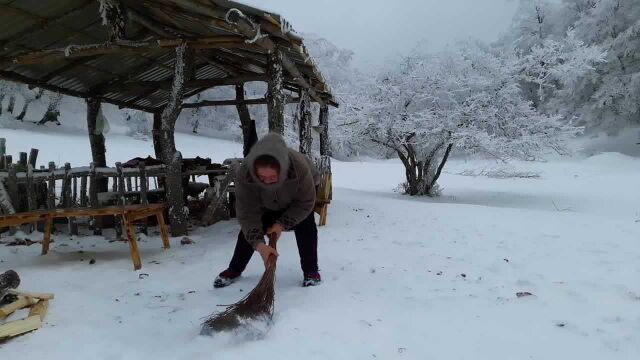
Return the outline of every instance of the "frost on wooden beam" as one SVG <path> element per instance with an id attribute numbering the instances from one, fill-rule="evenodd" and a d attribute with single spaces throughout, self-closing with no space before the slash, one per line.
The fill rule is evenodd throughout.
<path id="1" fill-rule="evenodd" d="M 251 105 L 258 105 L 267 104 L 268 100 L 265 98 L 256 98 L 258 99 L 234 100 L 209 100 L 192 103 L 187 103 L 183 104 L 182 108 L 197 108 L 201 107 L 224 106 Z M 285 102 L 290 104 L 293 103 L 299 103 L 300 99 L 293 97 L 286 97 Z"/>
<path id="2" fill-rule="evenodd" d="M 244 75 L 215 79 L 189 80 L 184 82 L 184 86 L 187 88 L 193 88 L 208 87 L 232 85 L 242 84 L 246 82 L 261 81 L 268 81 L 268 76 L 260 74 L 256 74 L 254 75 Z M 141 88 L 167 89 L 171 89 L 172 84 L 172 80 L 166 80 L 164 81 L 141 81 L 127 82 L 103 87 L 105 88 L 100 90 L 104 93 L 108 93 Z"/>
<path id="3" fill-rule="evenodd" d="M 141 41 L 136 41 L 118 40 L 110 42 L 82 45 L 70 45 L 60 48 L 35 51 L 19 55 L 9 59 L 3 59 L 0 63 L 3 67 L 14 65 L 24 65 L 45 63 L 74 58 L 101 55 L 121 53 L 147 53 L 153 51 L 159 51 L 172 49 L 182 44 L 184 40 L 178 39 L 159 39 L 161 40 Z M 219 48 L 235 48 L 256 49 L 255 45 L 245 43 L 241 37 L 235 36 L 216 36 L 218 37 L 203 38 L 187 41 L 187 45 L 191 48 L 196 49 Z"/>

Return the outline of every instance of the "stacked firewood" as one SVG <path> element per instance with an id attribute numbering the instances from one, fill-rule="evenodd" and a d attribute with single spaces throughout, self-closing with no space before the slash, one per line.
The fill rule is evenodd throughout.
<path id="1" fill-rule="evenodd" d="M 16 290 L 20 283 L 20 278 L 14 270 L 10 270 L 0 275 L 0 340 L 5 340 L 40 328 L 47 313 L 49 301 L 54 298 L 54 294 L 25 292 Z M 28 315 L 22 319 L 10 321 L 2 323 L 2 321 L 18 310 L 29 308 Z"/>

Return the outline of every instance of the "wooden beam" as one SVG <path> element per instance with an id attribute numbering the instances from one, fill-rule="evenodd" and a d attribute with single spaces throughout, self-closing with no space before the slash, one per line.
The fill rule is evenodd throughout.
<path id="1" fill-rule="evenodd" d="M 311 156 L 312 144 L 312 134 L 311 130 L 312 122 L 311 117 L 310 98 L 307 89 L 302 89 L 300 100 L 298 107 L 298 115 L 299 141 L 299 151 L 304 154 Z"/>
<path id="2" fill-rule="evenodd" d="M 277 49 L 269 54 L 269 62 L 267 72 L 269 76 L 267 95 L 268 119 L 269 131 L 278 133 L 282 135 L 284 134 L 284 109 L 286 96 L 284 92 L 284 78 L 282 57 L 282 53 Z"/>
<path id="3" fill-rule="evenodd" d="M 183 41 L 182 39 L 159 39 L 161 40 L 139 41 L 124 41 L 122 40 L 110 42 L 74 46 L 73 44 L 63 48 L 41 50 L 17 55 L 9 59 L 4 59 L 0 64 L 3 68 L 14 65 L 23 65 L 47 63 L 67 59 L 90 56 L 123 53 L 146 53 L 156 51 L 161 51 L 179 46 Z M 257 46 L 243 42 L 245 41 L 238 41 L 236 37 L 223 36 L 221 37 L 204 38 L 186 41 L 188 46 L 195 49 L 220 48 L 244 48 L 251 49 Z"/>
<path id="4" fill-rule="evenodd" d="M 232 100 L 209 100 L 192 103 L 186 103 L 182 105 L 183 109 L 190 108 L 208 107 L 217 106 L 227 106 L 250 105 L 260 105 L 267 104 L 268 100 L 265 98 L 256 98 L 258 99 Z M 301 100 L 298 98 L 287 97 L 285 101 L 288 103 L 297 103 Z"/>
<path id="5" fill-rule="evenodd" d="M 242 75 L 227 78 L 211 79 L 191 80 L 183 82 L 186 88 L 195 88 L 204 87 L 208 88 L 218 86 L 222 86 L 242 84 L 247 82 L 260 81 L 267 81 L 268 77 L 265 75 Z M 164 80 L 162 81 L 137 81 L 127 82 L 111 86 L 104 86 L 106 87 L 100 90 L 104 93 L 125 91 L 132 89 L 146 88 L 170 90 L 172 85 L 172 80 Z"/>

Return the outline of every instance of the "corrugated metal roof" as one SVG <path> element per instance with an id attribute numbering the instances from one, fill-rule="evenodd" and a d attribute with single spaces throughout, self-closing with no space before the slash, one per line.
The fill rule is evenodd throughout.
<path id="1" fill-rule="evenodd" d="M 41 63 L 26 62 L 18 64 L 7 61 L 30 51 L 67 48 L 71 45 L 105 44 L 108 40 L 108 28 L 104 26 L 98 10 L 99 2 L 94 0 L 28 0 L 14 1 L 0 0 L 0 76 L 11 80 L 25 82 L 71 95 L 86 97 L 97 96 L 108 102 L 149 111 L 159 111 L 166 103 L 169 97 L 168 88 L 151 88 L 139 82 L 168 81 L 172 79 L 176 53 L 170 48 L 141 53 L 127 52 L 94 54 L 90 57 L 57 58 Z M 332 103 L 333 99 L 320 73 L 308 56 L 298 36 L 289 32 L 291 27 L 279 15 L 232 1 L 220 0 L 121 0 L 130 14 L 126 29 L 127 39 L 134 41 L 185 39 L 206 39 L 228 35 L 245 38 L 225 22 L 224 16 L 229 9 L 238 8 L 256 24 L 261 24 L 262 33 L 274 37 L 294 63 L 300 64 L 299 69 L 310 81 L 317 92 Z M 266 69 L 266 49 L 246 46 L 242 50 L 227 41 L 222 49 L 197 50 L 195 80 L 219 79 L 235 75 L 264 74 Z M 188 95 L 201 90 L 201 86 L 185 89 Z M 298 89 L 295 79 L 288 79 L 287 83 Z M 145 18 L 134 18 L 136 14 Z"/>

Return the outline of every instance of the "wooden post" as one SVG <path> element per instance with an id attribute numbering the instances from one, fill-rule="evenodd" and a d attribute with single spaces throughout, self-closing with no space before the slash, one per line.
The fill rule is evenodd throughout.
<path id="1" fill-rule="evenodd" d="M 114 184 L 116 185 L 117 193 L 117 205 L 125 206 L 125 198 L 124 194 L 125 188 L 125 183 L 122 170 L 122 165 L 120 162 L 116 162 L 116 166 L 117 176 L 114 180 Z M 121 238 L 123 232 L 123 228 L 126 227 L 126 224 L 123 217 L 115 216 L 116 224 L 116 232 L 117 238 Z"/>
<path id="2" fill-rule="evenodd" d="M 6 139 L 4 138 L 0 138 L 0 170 L 4 170 L 5 168 L 5 158 L 4 158 L 6 154 Z M 2 104 L 0 100 L 0 109 L 2 106 Z"/>
<path id="3" fill-rule="evenodd" d="M 72 198 L 71 202 L 73 207 L 76 207 L 76 205 L 78 202 L 77 180 L 77 177 L 73 176 L 72 177 Z"/>
<path id="4" fill-rule="evenodd" d="M 311 111 L 310 102 L 310 98 L 309 93 L 307 89 L 302 89 L 300 98 L 298 119 L 299 121 L 299 141 L 300 145 L 299 148 L 301 153 L 311 156 L 312 152 Z"/>
<path id="5" fill-rule="evenodd" d="M 37 158 L 39 151 L 38 149 L 32 148 L 29 155 L 28 162 L 34 169 L 36 168 Z"/>
<path id="6" fill-rule="evenodd" d="M 27 166 L 26 184 L 27 196 L 27 211 L 32 211 L 37 209 L 37 204 L 33 178 L 33 166 L 29 163 Z M 30 234 L 33 230 L 33 224 L 29 224 L 28 231 Z"/>
<path id="7" fill-rule="evenodd" d="M 20 152 L 19 155 L 19 164 L 25 168 L 25 170 L 27 165 L 28 159 L 28 154 L 25 152 Z"/>
<path id="8" fill-rule="evenodd" d="M 48 189 L 47 208 L 50 209 L 55 209 L 56 206 L 55 201 L 55 163 L 53 162 L 49 162 L 49 170 Z"/>
<path id="9" fill-rule="evenodd" d="M 188 224 L 188 214 L 187 209 L 184 203 L 182 183 L 182 175 L 181 171 L 182 161 L 182 157 L 180 152 L 176 152 L 172 162 L 170 162 L 166 168 L 166 196 L 169 207 L 169 219 L 171 226 L 171 234 L 175 237 L 185 235 L 187 234 Z"/>
<path id="10" fill-rule="evenodd" d="M 65 171 L 63 182 L 63 204 L 64 208 L 72 208 L 72 180 L 71 167 L 70 163 L 65 163 L 64 169 Z M 70 235 L 78 235 L 78 227 L 74 217 L 68 217 L 68 226 Z"/>
<path id="11" fill-rule="evenodd" d="M 140 186 L 140 203 L 143 205 L 148 205 L 148 198 L 147 194 L 148 190 L 148 182 L 145 164 L 142 160 L 138 165 L 140 178 L 139 182 Z M 144 221 L 142 231 L 145 235 L 148 235 L 148 218 L 145 218 Z"/>
<path id="12" fill-rule="evenodd" d="M 171 96 L 162 113 L 161 120 L 161 130 L 160 137 L 162 161 L 165 165 L 165 186 L 166 196 L 169 208 L 169 219 L 171 226 L 171 232 L 173 236 L 179 236 L 187 234 L 188 224 L 188 215 L 185 209 L 181 169 L 182 157 L 180 153 L 176 151 L 174 135 L 175 129 L 175 124 L 182 108 L 182 102 L 185 91 L 184 85 L 185 77 L 192 73 L 191 69 L 193 65 L 194 50 L 189 48 L 184 43 L 176 49 L 176 60 L 174 76 L 172 87 Z"/>
<path id="13" fill-rule="evenodd" d="M 12 155 L 6 154 L 5 157 L 5 165 L 8 170 L 10 163 L 11 165 L 13 161 L 12 160 Z"/>
<path id="14" fill-rule="evenodd" d="M 0 155 L 0 170 L 4 170 L 6 169 L 5 160 L 5 155 Z"/>
<path id="15" fill-rule="evenodd" d="M 125 177 L 126 184 L 126 188 L 127 192 L 132 192 L 132 180 L 130 176 L 126 176 L 128 177 Z"/>
<path id="16" fill-rule="evenodd" d="M 245 97 L 243 83 L 235 86 L 236 94 L 236 99 L 238 102 L 236 108 L 240 119 L 243 136 L 243 156 L 247 156 L 251 148 L 257 141 L 257 134 L 255 121 L 251 119 L 250 113 L 247 105 L 244 103 Z"/>
<path id="17" fill-rule="evenodd" d="M 163 144 L 162 139 L 162 113 L 158 112 L 153 114 L 153 125 L 152 136 L 155 155 L 156 159 L 161 160 L 163 152 L 162 147 Z"/>
<path id="18" fill-rule="evenodd" d="M 8 177 L 6 181 L 6 190 L 8 193 L 10 201 L 13 205 L 15 211 L 20 213 L 21 209 L 18 207 L 20 206 L 17 179 L 16 170 L 14 164 L 10 164 L 8 170 Z M 16 231 L 16 227 L 10 227 L 10 234 L 14 235 Z"/>
<path id="19" fill-rule="evenodd" d="M 100 192 L 97 176 L 95 163 L 92 162 L 90 165 L 89 182 L 89 203 L 91 208 L 96 209 L 99 207 L 98 197 L 98 193 Z M 91 226 L 93 227 L 93 231 L 94 235 L 102 235 L 102 229 L 101 218 L 93 217 L 90 221 Z"/>
<path id="20" fill-rule="evenodd" d="M 83 176 L 81 177 L 80 186 L 80 207 L 84 208 L 87 207 L 88 200 L 87 193 L 87 176 Z"/>
<path id="21" fill-rule="evenodd" d="M 269 131 L 284 134 L 284 110 L 285 104 L 284 81 L 284 77 L 282 59 L 282 54 L 277 47 L 268 54 L 267 74 L 269 75 L 267 95 L 268 107 L 268 117 Z"/>
<path id="22" fill-rule="evenodd" d="M 102 167 L 106 167 L 106 156 L 105 139 L 102 132 L 102 126 L 98 129 L 97 119 L 100 112 L 101 102 L 99 98 L 89 98 L 86 100 L 87 106 L 87 121 L 89 138 L 91 149 L 93 164 L 94 162 L 96 168 Z M 106 192 L 108 188 L 108 177 L 103 179 L 99 179 L 97 185 L 100 192 Z"/>

